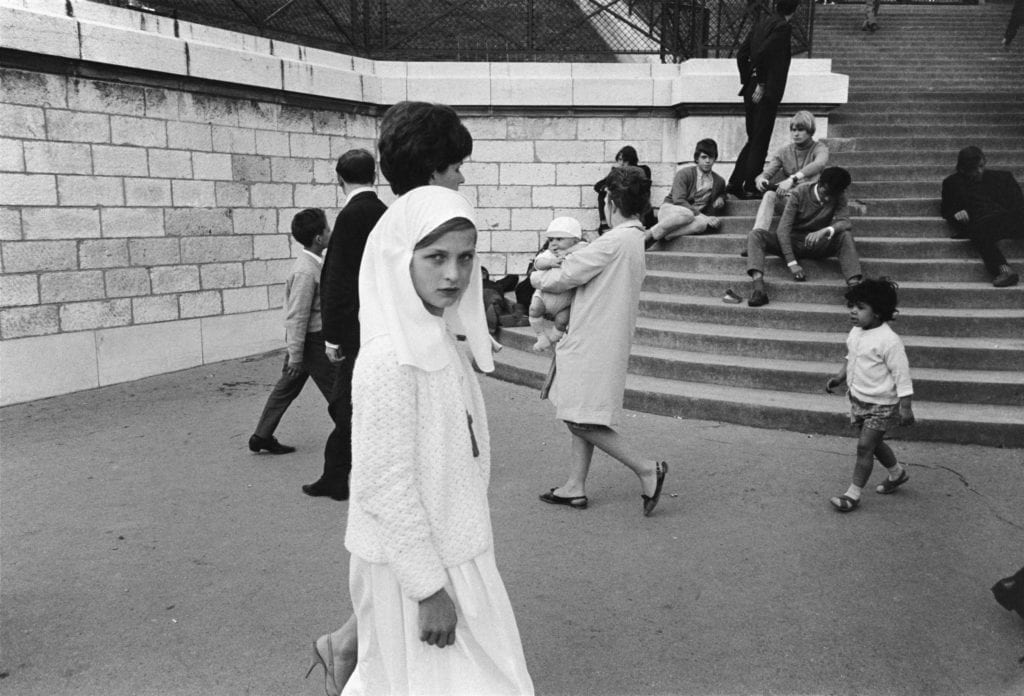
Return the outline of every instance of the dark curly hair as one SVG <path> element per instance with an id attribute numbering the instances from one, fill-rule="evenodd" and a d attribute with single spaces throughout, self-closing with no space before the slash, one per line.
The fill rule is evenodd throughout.
<path id="1" fill-rule="evenodd" d="M 695 162 L 698 160 L 701 154 L 705 154 L 712 159 L 717 160 L 718 158 L 718 147 L 716 141 L 709 138 L 700 140 L 696 145 L 693 156 Z"/>
<path id="2" fill-rule="evenodd" d="M 381 172 L 387 178 L 393 193 L 401 195 L 416 187 L 428 184 L 432 175 L 464 160 L 472 153 L 472 137 L 453 109 L 447 105 L 407 101 L 397 103 L 385 112 L 380 125 L 379 151 Z"/>
<path id="3" fill-rule="evenodd" d="M 621 214 L 626 217 L 633 217 L 642 214 L 647 208 L 650 202 L 651 182 L 642 169 L 634 166 L 613 167 L 605 179 L 607 186 L 607 194 Z"/>
<path id="4" fill-rule="evenodd" d="M 294 239 L 300 243 L 304 248 L 311 245 L 315 237 L 322 233 L 327 225 L 327 220 L 325 212 L 318 208 L 303 209 L 294 216 L 291 222 L 291 233 Z"/>
<path id="5" fill-rule="evenodd" d="M 870 306 L 874 313 L 884 322 L 890 321 L 897 312 L 896 306 L 898 301 L 897 292 L 898 287 L 897 283 L 884 277 L 881 278 L 865 278 L 848 290 L 844 295 L 849 307 L 859 302 Z"/>

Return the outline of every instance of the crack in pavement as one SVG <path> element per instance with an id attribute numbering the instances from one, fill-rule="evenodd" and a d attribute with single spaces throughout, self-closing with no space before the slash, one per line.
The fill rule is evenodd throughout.
<path id="1" fill-rule="evenodd" d="M 960 482 L 966 490 L 975 495 L 979 496 L 996 519 L 1016 529 L 1024 531 L 1024 525 L 1012 519 L 1007 518 L 995 509 L 990 498 L 976 489 L 972 487 L 968 480 L 963 474 L 951 467 L 937 464 L 918 464 L 906 462 L 905 466 L 909 467 L 911 466 L 934 470 L 944 470 L 954 475 Z"/>

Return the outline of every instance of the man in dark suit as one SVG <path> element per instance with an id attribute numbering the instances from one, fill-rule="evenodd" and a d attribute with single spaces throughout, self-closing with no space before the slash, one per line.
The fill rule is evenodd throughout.
<path id="1" fill-rule="evenodd" d="M 351 466 L 351 388 L 354 363 L 360 347 L 358 279 L 361 261 L 367 238 L 386 208 L 372 188 L 375 178 L 375 161 L 372 154 L 362 148 L 346 152 L 339 158 L 336 168 L 339 183 L 346 196 L 346 201 L 336 220 L 323 265 L 320 284 L 323 333 L 327 355 L 335 367 L 334 387 L 329 399 L 329 412 L 335 425 L 325 447 L 323 474 L 316 482 L 302 486 L 303 492 L 311 496 L 328 496 L 336 500 L 346 500 L 348 496 L 348 477 Z"/>
<path id="2" fill-rule="evenodd" d="M 985 169 L 985 156 L 979 147 L 967 146 L 958 153 L 957 172 L 943 180 L 941 208 L 942 216 L 956 227 L 956 236 L 969 238 L 979 253 L 987 269 L 992 276 L 994 287 L 1009 287 L 1019 283 L 1019 276 L 1008 263 L 998 245 L 1000 240 L 1010 238 L 1024 239 L 1024 194 L 1011 172 Z"/>
<path id="3" fill-rule="evenodd" d="M 760 174 L 765 163 L 777 112 L 785 91 L 792 54 L 790 21 L 796 10 L 800 0 L 778 0 L 774 13 L 758 19 L 742 43 L 736 56 L 742 87 L 740 92 L 744 101 L 747 140 L 738 157 L 728 185 L 728 193 L 738 198 L 752 198 L 759 197 L 755 184 L 756 177 Z"/>

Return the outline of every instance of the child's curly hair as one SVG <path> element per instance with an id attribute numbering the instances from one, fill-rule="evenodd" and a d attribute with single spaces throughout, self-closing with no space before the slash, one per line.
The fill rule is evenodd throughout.
<path id="1" fill-rule="evenodd" d="M 898 302 L 897 293 L 898 286 L 896 282 L 892 281 L 885 277 L 879 278 L 865 278 L 848 290 L 844 296 L 850 306 L 860 302 L 870 306 L 875 313 L 884 322 L 890 321 L 897 312 L 896 306 Z"/>

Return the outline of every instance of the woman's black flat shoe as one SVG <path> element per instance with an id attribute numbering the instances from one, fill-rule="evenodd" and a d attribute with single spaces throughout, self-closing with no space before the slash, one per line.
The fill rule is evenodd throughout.
<path id="1" fill-rule="evenodd" d="M 643 512 L 644 516 L 649 516 L 653 512 L 659 501 L 663 486 L 664 481 L 668 470 L 668 466 L 667 462 L 658 462 L 656 465 L 656 488 L 653 495 L 649 496 L 642 494 L 643 504 Z"/>
<path id="2" fill-rule="evenodd" d="M 555 505 L 562 505 L 578 509 L 586 509 L 588 505 L 588 498 L 584 496 L 565 497 L 556 495 L 554 492 L 557 488 L 553 488 L 547 493 L 542 494 L 538 497 L 544 502 Z"/>

